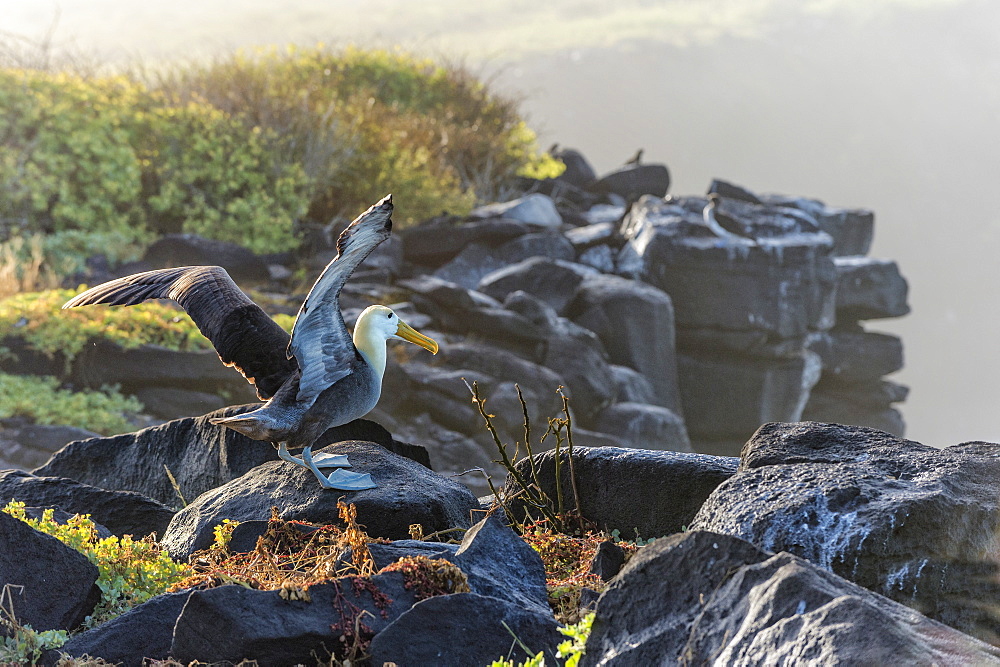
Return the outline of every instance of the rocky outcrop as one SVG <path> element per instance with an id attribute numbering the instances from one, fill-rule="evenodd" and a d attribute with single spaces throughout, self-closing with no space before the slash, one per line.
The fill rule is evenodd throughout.
<path id="1" fill-rule="evenodd" d="M 919 665 L 959 664 L 1000 665 L 1000 650 L 925 617 L 911 609 L 869 591 L 787 552 L 773 555 L 737 538 L 701 530 L 663 538 L 636 555 L 601 597 L 581 665 L 728 664 L 896 664 Z"/>
<path id="2" fill-rule="evenodd" d="M 409 535 L 409 525 L 419 522 L 428 533 L 470 526 L 470 511 L 478 507 L 478 501 L 465 486 L 440 476 L 415 462 L 387 451 L 375 443 L 359 441 L 344 441 L 320 450 L 334 454 L 343 454 L 349 457 L 352 472 L 370 473 L 378 486 L 368 490 L 352 492 L 332 492 L 319 486 L 313 473 L 302 466 L 282 461 L 266 462 L 255 467 L 242 476 L 201 494 L 173 517 L 161 542 L 174 558 L 185 559 L 193 551 L 207 548 L 213 542 L 213 529 L 225 519 L 243 521 L 268 519 L 274 506 L 283 519 L 306 521 L 322 525 L 338 523 L 338 503 L 341 499 L 356 506 L 359 520 L 370 536 L 401 540 Z"/>
<path id="3" fill-rule="evenodd" d="M 22 502 L 31 507 L 60 509 L 71 514 L 89 514 L 93 520 L 118 536 L 131 535 L 138 539 L 154 533 L 161 537 L 175 512 L 171 508 L 136 492 L 107 490 L 66 478 L 37 476 L 18 470 L 0 471 L 0 508 L 12 500 Z"/>
<path id="4" fill-rule="evenodd" d="M 742 451 L 738 473 L 719 485 L 706 500 L 691 525 L 692 529 L 723 533 L 744 539 L 768 551 L 788 551 L 878 593 L 898 601 L 948 625 L 994 643 L 1000 640 L 1000 625 L 996 616 L 977 601 L 998 595 L 996 555 L 1000 549 L 1000 501 L 995 488 L 1000 469 L 1000 444 L 970 443 L 937 449 L 868 428 L 806 422 L 797 424 L 769 424 L 762 426 Z"/>
<path id="5" fill-rule="evenodd" d="M 560 475 L 565 509 L 570 511 L 576 508 L 575 494 L 579 495 L 579 512 L 603 531 L 619 530 L 624 538 L 652 538 L 679 532 L 689 526 L 705 500 L 722 483 L 736 472 L 737 459 L 679 452 L 638 450 L 612 447 L 576 447 L 573 454 L 573 469 L 576 477 L 574 489 L 568 457 L 564 452 Z M 540 488 L 551 498 L 557 499 L 554 450 L 535 455 L 535 467 Z M 512 516 L 521 517 L 532 509 L 514 499 L 507 507 Z M 511 497 L 519 491 L 517 484 L 508 477 L 502 496 Z M 523 458 L 516 467 L 526 479 L 531 479 L 529 461 Z"/>

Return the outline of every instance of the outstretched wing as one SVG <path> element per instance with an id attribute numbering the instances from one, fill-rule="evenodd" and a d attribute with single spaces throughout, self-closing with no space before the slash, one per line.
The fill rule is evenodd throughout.
<path id="1" fill-rule="evenodd" d="M 349 374 L 356 352 L 352 338 L 346 327 L 340 310 L 339 295 L 343 286 L 358 265 L 381 243 L 389 237 L 391 229 L 392 200 L 389 194 L 357 218 L 342 233 L 337 241 L 338 256 L 328 264 L 308 294 L 300 309 L 293 327 L 288 353 L 297 359 L 301 374 L 297 401 L 311 401 L 325 389 Z"/>
<path id="2" fill-rule="evenodd" d="M 290 336 L 240 290 L 225 270 L 217 266 L 189 266 L 144 272 L 110 281 L 92 288 L 69 300 L 62 308 L 70 308 L 95 304 L 134 305 L 150 299 L 172 299 L 182 306 L 205 336 L 211 341 L 222 361 L 228 366 L 234 366 L 256 389 L 258 397 L 264 400 L 271 397 L 296 369 L 296 362 L 284 353 Z"/>

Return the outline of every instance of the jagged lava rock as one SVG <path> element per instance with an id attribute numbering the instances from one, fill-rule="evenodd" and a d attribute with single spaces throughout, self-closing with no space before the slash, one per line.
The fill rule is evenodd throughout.
<path id="1" fill-rule="evenodd" d="M 862 427 L 804 422 L 795 424 L 764 424 L 747 443 L 742 453 L 739 472 L 718 487 L 704 503 L 691 528 L 734 535 L 771 551 L 787 550 L 867 588 L 908 605 L 943 623 L 992 642 L 1000 638 L 1000 619 L 978 603 L 986 596 L 998 595 L 996 556 L 1000 551 L 1000 501 L 996 481 L 1000 476 L 1000 444 L 970 443 L 938 449 Z"/>
<path id="2" fill-rule="evenodd" d="M 0 590 L 5 591 L 4 610 L 11 613 L 18 623 L 31 626 L 36 631 L 56 629 L 69 630 L 79 625 L 99 601 L 101 593 L 95 582 L 99 576 L 98 568 L 79 552 L 65 545 L 57 539 L 33 529 L 28 524 L 0 511 Z M 0 638 L 11 633 L 6 625 L 0 625 Z"/>
<path id="3" fill-rule="evenodd" d="M 865 257 L 836 257 L 834 261 L 837 273 L 837 288 L 836 307 L 838 320 L 863 320 L 904 316 L 911 311 L 907 302 L 908 286 L 906 281 L 902 276 L 895 261 Z"/>
<path id="4" fill-rule="evenodd" d="M 212 529 L 226 518 L 240 521 L 268 519 L 271 514 L 271 507 L 276 506 L 282 519 L 324 524 L 339 523 L 337 501 L 341 499 L 356 505 L 359 521 L 370 536 L 397 539 L 408 537 L 410 524 L 421 523 L 427 533 L 457 527 L 469 527 L 469 510 L 478 507 L 478 501 L 466 487 L 441 476 L 415 462 L 387 451 L 375 443 L 360 441 L 347 441 L 326 447 L 322 451 L 349 456 L 352 472 L 371 473 L 379 487 L 362 491 L 344 492 L 321 488 L 308 468 L 282 461 L 271 461 L 258 466 L 241 477 L 200 495 L 173 518 L 161 543 L 176 558 L 186 558 L 191 552 L 209 547 L 213 539 Z"/>
<path id="5" fill-rule="evenodd" d="M 639 197 L 643 195 L 652 195 L 658 197 L 664 197 L 669 188 L 670 182 L 670 174 L 665 164 L 628 164 L 606 174 L 587 186 L 588 191 L 599 194 L 613 193 L 627 200 Z"/>
<path id="6" fill-rule="evenodd" d="M 679 414 L 681 405 L 677 379 L 674 312 L 671 298 L 661 290 L 643 283 L 609 275 L 586 275 L 580 283 L 565 314 L 576 323 L 594 332 L 604 344 L 612 363 L 629 367 L 641 373 L 652 385 L 656 398 L 655 404 L 665 407 Z"/>
<path id="7" fill-rule="evenodd" d="M 705 200 L 693 199 L 684 206 L 645 198 L 629 212 L 624 229 L 627 242 L 619 257 L 619 266 L 630 267 L 627 271 L 670 294 L 678 326 L 764 331 L 773 336 L 786 338 L 832 327 L 834 320 L 836 273 L 831 256 L 832 240 L 825 232 L 803 231 L 804 223 L 779 210 L 742 203 L 737 211 L 747 222 L 747 226 L 759 231 L 756 244 L 738 244 L 715 236 L 701 221 L 701 210 L 706 204 Z"/>
<path id="8" fill-rule="evenodd" d="M 697 449 L 699 441 L 731 439 L 743 443 L 760 424 L 770 421 L 795 421 L 799 419 L 809 397 L 811 388 L 820 379 L 823 368 L 821 357 L 811 352 L 803 351 L 790 356 L 773 358 L 746 355 L 710 353 L 699 351 L 678 353 L 679 384 L 687 431 Z"/>
<path id="9" fill-rule="evenodd" d="M 144 667 L 146 659 L 163 661 L 169 657 L 175 624 L 191 592 L 191 590 L 160 595 L 93 629 L 70 638 L 71 639 L 57 650 L 77 659 L 86 656 L 103 658 L 107 662 L 126 667 Z"/>
<path id="10" fill-rule="evenodd" d="M 701 506 L 717 486 L 735 473 L 738 459 L 680 452 L 640 450 L 610 447 L 574 447 L 574 464 L 582 516 L 596 523 L 599 528 L 610 531 L 617 528 L 624 537 L 633 537 L 636 530 L 644 538 L 667 535 L 680 531 L 691 522 Z M 551 497 L 556 498 L 553 450 L 535 456 L 541 488 Z M 561 472 L 565 508 L 575 508 L 568 457 L 564 455 Z M 521 475 L 529 475 L 529 461 L 525 458 L 517 464 Z M 516 501 L 512 503 L 514 516 L 524 516 L 523 506 Z M 508 478 L 505 484 L 507 491 L 515 491 L 514 481 Z"/>
<path id="11" fill-rule="evenodd" d="M 599 413 L 594 423 L 595 427 L 598 431 L 611 434 L 635 448 L 649 450 L 669 450 L 681 452 L 691 452 L 691 447 L 683 419 L 671 410 L 662 406 L 637 403 L 620 402 L 609 406 Z"/>
<path id="12" fill-rule="evenodd" d="M 415 592 L 407 589 L 401 572 L 391 572 L 371 577 L 368 585 L 356 586 L 354 577 L 347 577 L 309 586 L 306 599 L 288 599 L 279 591 L 252 590 L 236 584 L 191 592 L 174 628 L 170 656 L 185 663 L 196 660 L 214 662 L 228 661 L 234 664 L 246 659 L 256 660 L 258 664 L 279 667 L 306 664 L 325 659 L 339 646 L 339 638 L 346 632 L 354 632 L 357 620 L 364 624 L 364 634 L 377 634 L 416 601 Z"/>
<path id="13" fill-rule="evenodd" d="M 260 406 L 251 404 L 230 407 L 195 418 L 183 418 L 133 433 L 73 442 L 55 454 L 49 462 L 33 472 L 40 476 L 67 477 L 90 485 L 112 490 L 136 491 L 171 507 L 180 501 L 164 467 L 168 469 L 179 484 L 181 494 L 188 501 L 209 490 L 231 481 L 264 462 L 278 460 L 276 449 L 270 443 L 253 440 L 230 429 L 211 424 L 210 418 L 241 414 Z M 316 448 L 348 438 L 372 440 L 398 453 L 427 462 L 426 452 L 415 446 L 396 442 L 379 426 L 365 420 L 357 420 L 350 424 L 328 430 L 316 443 Z"/>
<path id="14" fill-rule="evenodd" d="M 558 631 L 558 625 L 552 616 L 502 600 L 472 593 L 432 597 L 417 603 L 373 639 L 370 649 L 373 664 L 394 664 L 400 667 L 463 667 L 489 664 L 502 655 L 519 663 L 542 651 L 555 664 L 557 646 L 565 638 Z M 530 648 L 530 654 L 524 652 L 521 643 Z"/>
<path id="15" fill-rule="evenodd" d="M 1000 650 L 927 618 L 906 607 L 871 592 L 788 553 L 770 555 L 739 539 L 701 530 L 660 539 L 634 556 L 600 599 L 582 666 L 697 664 L 824 664 L 881 665 L 1000 664 Z"/>
<path id="16" fill-rule="evenodd" d="M 174 514 L 174 510 L 137 492 L 107 490 L 66 478 L 37 476 L 26 472 L 10 470 L 0 472 L 0 507 L 13 499 L 34 507 L 57 508 L 73 514 L 90 514 L 92 519 L 118 536 L 129 534 L 139 538 L 154 533 L 162 535 Z"/>
<path id="17" fill-rule="evenodd" d="M 562 219 L 555 205 L 550 197 L 539 193 L 534 193 L 511 201 L 491 204 L 476 208 L 469 215 L 469 219 L 504 218 L 540 227 L 556 230 L 562 225 Z"/>

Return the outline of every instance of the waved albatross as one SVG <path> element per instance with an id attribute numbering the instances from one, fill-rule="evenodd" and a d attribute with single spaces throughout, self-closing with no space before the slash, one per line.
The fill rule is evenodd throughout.
<path id="1" fill-rule="evenodd" d="M 396 338 L 412 342 L 436 354 L 439 344 L 402 322 L 388 306 L 372 305 L 359 315 L 352 339 L 340 312 L 339 295 L 343 286 L 357 266 L 390 235 L 392 206 L 390 194 L 353 221 L 338 238 L 338 256 L 327 265 L 300 307 L 290 336 L 239 289 L 224 269 L 217 266 L 192 266 L 149 271 L 113 280 L 90 289 L 68 301 L 63 308 L 97 304 L 134 305 L 149 299 L 172 299 L 181 305 L 216 349 L 222 362 L 239 370 L 267 403 L 255 410 L 238 416 L 212 419 L 212 423 L 232 429 L 252 438 L 276 444 L 280 458 L 310 468 L 323 487 L 342 490 L 361 490 L 377 486 L 369 475 L 338 469 L 326 476 L 319 467 L 350 467 L 346 457 L 311 453 L 313 442 L 329 428 L 347 423 L 372 411 L 379 399 L 386 360 L 386 340 Z M 292 456 L 287 448 L 303 448 L 302 459 Z"/>

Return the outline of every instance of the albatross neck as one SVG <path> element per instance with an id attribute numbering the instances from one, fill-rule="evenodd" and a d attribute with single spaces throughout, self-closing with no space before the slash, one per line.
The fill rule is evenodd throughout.
<path id="1" fill-rule="evenodd" d="M 376 371 L 380 379 L 384 374 L 386 363 L 386 337 L 374 327 L 370 315 L 366 310 L 359 318 L 356 324 L 353 336 L 354 344 L 363 355 L 366 360 Z"/>

